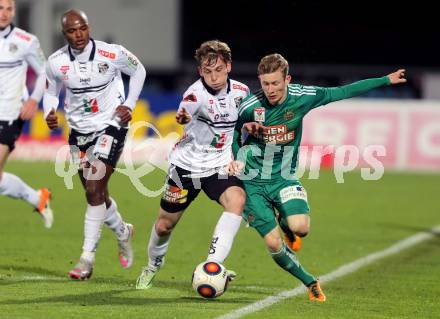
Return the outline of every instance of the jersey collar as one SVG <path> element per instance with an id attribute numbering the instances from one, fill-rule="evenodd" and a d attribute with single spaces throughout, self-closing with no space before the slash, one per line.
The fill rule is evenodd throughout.
<path id="1" fill-rule="evenodd" d="M 96 46 L 95 42 L 91 37 L 90 40 L 92 43 L 92 49 L 89 57 L 89 61 L 93 61 L 95 56 Z M 73 54 L 71 46 L 69 44 L 68 49 L 70 60 L 72 62 L 76 59 L 74 55 Z"/>
<path id="2" fill-rule="evenodd" d="M 9 32 L 8 32 L 2 37 L 6 39 L 12 32 L 15 27 L 12 23 L 6 28 L 10 27 L 8 28 L 10 28 Z"/>
<path id="3" fill-rule="evenodd" d="M 215 95 L 219 92 L 215 90 L 208 86 L 204 80 L 202 76 L 201 80 L 203 85 L 208 92 L 212 95 Z M 227 93 L 231 92 L 230 91 L 230 80 L 228 77 L 227 82 Z"/>

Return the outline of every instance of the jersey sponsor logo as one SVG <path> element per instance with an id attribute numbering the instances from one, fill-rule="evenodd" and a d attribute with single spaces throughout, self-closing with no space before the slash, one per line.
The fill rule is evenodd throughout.
<path id="1" fill-rule="evenodd" d="M 59 69 L 62 74 L 66 75 L 69 70 L 70 70 L 70 66 L 68 65 L 64 65 L 59 68 L 61 69 Z"/>
<path id="2" fill-rule="evenodd" d="M 292 120 L 294 117 L 294 113 L 290 110 L 286 110 L 284 114 L 284 119 L 287 120 Z"/>
<path id="3" fill-rule="evenodd" d="M 18 31 L 17 32 L 16 30 L 15 35 L 21 39 L 29 42 L 30 40 L 31 42 L 31 38 L 30 36 L 25 34 Z"/>
<path id="4" fill-rule="evenodd" d="M 137 69 L 138 63 L 139 63 L 136 58 L 130 55 L 127 55 L 127 57 L 128 63 L 127 61 L 128 66 L 134 69 Z"/>
<path id="5" fill-rule="evenodd" d="M 227 137 L 226 133 L 223 133 L 219 134 L 215 134 L 214 138 L 213 139 L 210 144 L 212 146 L 218 149 L 222 149 L 225 144 L 227 139 Z"/>
<path id="6" fill-rule="evenodd" d="M 84 113 L 97 113 L 99 110 L 99 106 L 96 98 L 92 98 L 94 99 L 86 100 L 88 99 L 83 99 L 83 105 Z"/>
<path id="7" fill-rule="evenodd" d="M 234 99 L 236 106 L 236 108 L 240 108 L 239 107 L 243 99 L 242 97 L 235 97 Z"/>
<path id="8" fill-rule="evenodd" d="M 89 77 L 87 78 L 80 78 L 80 84 L 85 85 L 89 85 L 91 81 L 91 78 Z"/>
<path id="9" fill-rule="evenodd" d="M 164 193 L 163 198 L 166 201 L 170 203 L 175 203 L 182 204 L 187 202 L 188 189 L 180 189 L 179 187 L 171 185 L 168 184 Z"/>
<path id="10" fill-rule="evenodd" d="M 220 120 L 226 119 L 231 115 L 228 113 L 224 114 L 215 114 L 214 119 L 216 121 L 220 119 L 222 119 Z"/>
<path id="11" fill-rule="evenodd" d="M 248 89 L 245 87 L 239 84 L 233 84 L 233 89 L 236 89 L 241 90 L 245 92 L 248 92 Z"/>
<path id="12" fill-rule="evenodd" d="M 197 102 L 197 97 L 192 93 L 184 97 L 183 101 L 186 102 Z"/>
<path id="13" fill-rule="evenodd" d="M 258 122 L 264 122 L 265 120 L 265 108 L 262 107 L 258 107 L 254 109 L 254 120 Z"/>
<path id="14" fill-rule="evenodd" d="M 9 46 L 9 52 L 14 53 L 18 50 L 18 48 L 16 44 L 14 43 L 10 43 Z"/>
<path id="15" fill-rule="evenodd" d="M 105 63 L 98 63 L 98 70 L 100 74 L 104 74 L 108 71 L 109 67 L 109 65 L 108 64 L 104 62 Z"/>
<path id="16" fill-rule="evenodd" d="M 267 126 L 264 131 L 262 135 L 258 136 L 261 138 L 268 144 L 273 144 L 284 143 L 289 142 L 293 140 L 295 136 L 294 131 L 288 131 L 287 125 L 283 124 L 284 125 Z"/>
<path id="17" fill-rule="evenodd" d="M 298 185 L 296 186 L 289 186 L 282 189 L 279 193 L 281 201 L 281 203 L 284 203 L 288 201 L 298 199 L 303 200 L 307 202 L 307 193 L 304 187 Z"/>
<path id="18" fill-rule="evenodd" d="M 103 56 L 110 59 L 115 59 L 116 57 L 116 53 L 112 52 L 110 52 L 100 49 L 98 49 L 98 53 Z"/>

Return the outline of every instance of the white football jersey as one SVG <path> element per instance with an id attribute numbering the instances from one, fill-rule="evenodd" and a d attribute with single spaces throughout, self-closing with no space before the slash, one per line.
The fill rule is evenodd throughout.
<path id="1" fill-rule="evenodd" d="M 106 43 L 91 39 L 86 47 L 79 55 L 68 44 L 57 51 L 48 58 L 46 70 L 48 82 L 48 86 L 44 98 L 45 118 L 52 108 L 56 109 L 58 105 L 58 98 L 62 85 L 66 87 L 66 95 L 64 105 L 67 120 L 70 128 L 83 133 L 89 133 L 103 130 L 109 125 L 120 127 L 118 120 L 115 116 L 115 109 L 122 104 L 133 109 L 142 87 L 145 76 L 144 67 L 134 55 L 120 45 Z M 139 88 L 132 98 L 125 99 L 124 89 L 121 72 L 131 76 L 135 74 L 141 67 L 144 73 L 140 78 Z"/>
<path id="2" fill-rule="evenodd" d="M 180 140 L 174 147 L 170 155 L 170 163 L 177 166 L 194 173 L 208 173 L 206 175 L 213 173 L 218 169 L 228 164 L 232 159 L 232 152 L 231 148 L 233 137 L 235 124 L 238 117 L 238 108 L 241 100 L 249 94 L 249 89 L 246 85 L 234 80 L 228 80 L 228 87 L 217 93 L 204 83 L 203 79 L 199 79 L 187 89 L 180 104 L 179 109 L 183 107 L 191 114 L 192 120 L 185 127 L 183 136 Z"/>
<path id="3" fill-rule="evenodd" d="M 29 64 L 38 76 L 44 73 L 45 58 L 40 46 L 37 37 L 13 25 L 10 25 L 0 33 L 0 120 L 7 121 L 16 120 L 19 116 L 21 107 L 24 101 L 28 99 L 29 95 L 26 86 L 26 75 Z"/>

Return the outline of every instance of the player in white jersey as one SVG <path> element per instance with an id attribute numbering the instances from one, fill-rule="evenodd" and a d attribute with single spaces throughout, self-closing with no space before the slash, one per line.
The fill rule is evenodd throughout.
<path id="1" fill-rule="evenodd" d="M 120 262 L 123 268 L 131 267 L 133 260 L 133 253 L 130 240 L 133 234 L 133 226 L 123 221 L 115 201 L 109 196 L 108 184 L 124 145 L 132 110 L 138 98 L 145 79 L 145 69 L 136 57 L 120 45 L 110 44 L 90 38 L 88 19 L 84 12 L 71 9 L 62 16 L 62 30 L 68 44 L 49 57 L 46 69 L 48 84 L 43 101 L 46 121 L 51 130 L 59 126 L 56 111 L 59 101 L 59 94 L 62 86 L 66 87 L 66 97 L 64 105 L 67 120 L 70 127 L 69 143 L 73 160 L 80 164 L 79 176 L 86 194 L 87 206 L 85 217 L 83 251 L 79 261 L 69 274 L 72 279 L 87 280 L 92 274 L 96 250 L 101 233 L 102 225 L 105 224 L 115 233 L 118 240 Z M 127 98 L 125 98 L 121 72 L 130 76 L 129 90 Z"/>
<path id="2" fill-rule="evenodd" d="M 199 65 L 198 69 L 201 78 L 188 88 L 179 107 L 176 117 L 177 123 L 186 124 L 183 137 L 175 146 L 170 155 L 170 165 L 166 189 L 161 200 L 159 215 L 152 229 L 148 246 L 148 265 L 144 268 L 136 283 L 136 289 L 149 289 L 155 276 L 164 263 L 164 258 L 169 246 L 171 233 L 185 210 L 197 196 L 202 189 L 211 200 L 215 200 L 223 206 L 224 210 L 215 228 L 208 255 L 206 260 L 223 263 L 230 251 L 235 236 L 240 226 L 245 197 L 242 183 L 237 177 L 228 175 L 229 167 L 234 164 L 231 148 L 234 128 L 238 115 L 237 111 L 240 101 L 250 93 L 246 85 L 228 78 L 231 67 L 231 52 L 227 44 L 216 40 L 204 42 L 196 51 L 195 57 Z M 235 276 L 235 272 L 229 271 L 230 280 Z"/>
<path id="3" fill-rule="evenodd" d="M 0 0 L 0 194 L 15 198 L 22 199 L 31 204 L 43 219 L 46 228 L 51 228 L 53 221 L 53 215 L 49 205 L 51 194 L 47 188 L 36 190 L 29 186 L 16 175 L 2 171 L 10 154 L 15 147 L 15 143 L 21 133 L 25 121 L 31 119 L 35 114 L 38 108 L 38 104 L 42 97 L 45 83 L 45 74 L 44 70 L 45 58 L 37 37 L 13 25 L 12 20 L 15 14 L 15 0 Z M 37 77 L 32 95 L 29 96 L 26 86 L 26 75 L 29 64 L 36 73 Z"/>

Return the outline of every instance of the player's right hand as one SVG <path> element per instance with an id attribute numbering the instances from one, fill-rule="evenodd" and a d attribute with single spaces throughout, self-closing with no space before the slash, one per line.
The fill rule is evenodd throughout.
<path id="1" fill-rule="evenodd" d="M 177 123 L 181 124 L 183 125 L 188 123 L 192 120 L 192 116 L 188 113 L 184 107 L 181 107 L 176 114 L 176 119 Z"/>
<path id="2" fill-rule="evenodd" d="M 245 130 L 250 134 L 256 137 L 263 135 L 266 127 L 260 123 L 256 122 L 248 122 L 243 125 L 243 129 Z"/>
<path id="3" fill-rule="evenodd" d="M 49 128 L 53 130 L 54 129 L 58 128 L 58 118 L 54 109 L 52 109 L 49 113 L 46 118 L 46 122 Z"/>

